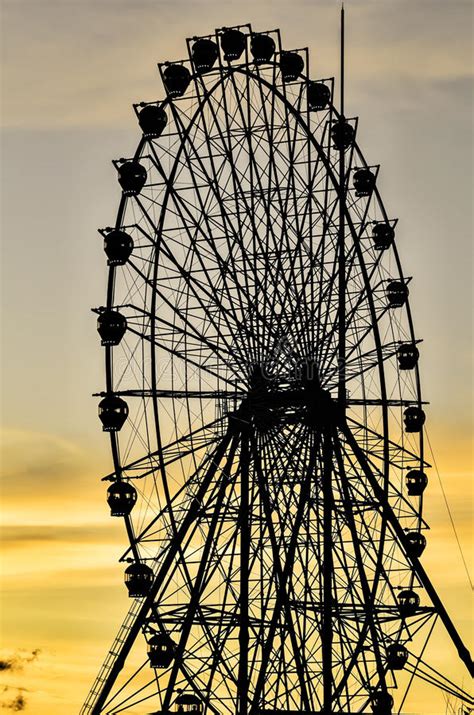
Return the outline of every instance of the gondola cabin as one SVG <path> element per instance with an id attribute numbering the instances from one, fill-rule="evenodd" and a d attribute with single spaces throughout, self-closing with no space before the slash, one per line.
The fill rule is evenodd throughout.
<path id="1" fill-rule="evenodd" d="M 221 47 L 224 53 L 224 61 L 234 61 L 239 59 L 245 50 L 246 46 L 246 36 L 240 31 L 236 29 L 227 29 L 222 34 L 220 38 Z"/>
<path id="2" fill-rule="evenodd" d="M 110 485 L 107 491 L 107 502 L 110 508 L 111 517 L 122 517 L 130 514 L 137 500 L 137 491 L 130 483 L 123 481 L 117 481 Z"/>
<path id="3" fill-rule="evenodd" d="M 398 308 L 403 306 L 407 301 L 409 293 L 408 286 L 404 282 L 400 281 L 393 280 L 388 282 L 386 289 L 386 293 L 388 304 L 390 308 Z"/>
<path id="4" fill-rule="evenodd" d="M 155 633 L 148 641 L 148 655 L 150 667 L 157 669 L 161 669 L 168 668 L 173 660 L 174 656 L 175 645 L 169 636 L 165 633 Z"/>
<path id="5" fill-rule="evenodd" d="M 394 228 L 390 223 L 384 222 L 378 222 L 373 225 L 372 232 L 372 237 L 374 248 L 380 251 L 389 249 L 393 244 L 395 236 L 395 232 Z"/>
<path id="6" fill-rule="evenodd" d="M 202 703 L 200 699 L 195 695 L 191 693 L 182 693 L 175 699 L 176 712 L 183 713 L 202 713 Z"/>
<path id="7" fill-rule="evenodd" d="M 138 118 L 139 125 L 145 138 L 159 138 L 163 132 L 167 125 L 168 120 L 166 112 L 163 107 L 152 104 L 144 106 L 139 113 Z"/>
<path id="8" fill-rule="evenodd" d="M 139 195 L 145 184 L 147 179 L 147 170 L 137 161 L 133 160 L 122 163 L 118 168 L 118 180 L 123 192 L 124 196 L 135 196 Z"/>
<path id="9" fill-rule="evenodd" d="M 372 693 L 370 698 L 372 711 L 375 715 L 389 715 L 391 714 L 394 702 L 393 698 L 388 692 L 383 690 L 379 690 Z"/>
<path id="10" fill-rule="evenodd" d="M 332 125 L 330 133 L 334 148 L 340 151 L 344 151 L 354 144 L 355 136 L 355 131 L 353 126 L 348 122 L 339 120 Z"/>
<path id="11" fill-rule="evenodd" d="M 108 432 L 119 432 L 128 417 L 128 406 L 126 402 L 118 396 L 112 395 L 108 395 L 100 401 L 98 409 L 99 418 L 102 423 L 103 431 Z"/>
<path id="12" fill-rule="evenodd" d="M 353 177 L 353 186 L 356 197 L 369 197 L 375 187 L 376 175 L 369 169 L 363 168 L 355 171 Z"/>
<path id="13" fill-rule="evenodd" d="M 132 253 L 133 252 L 134 244 L 132 237 L 124 231 L 118 229 L 114 229 L 107 233 L 104 238 L 104 251 L 108 259 L 108 266 L 124 265 Z"/>
<path id="14" fill-rule="evenodd" d="M 185 93 L 191 81 L 191 75 L 188 69 L 184 65 L 178 64 L 168 64 L 163 71 L 163 81 L 168 95 L 172 98 L 180 97 Z"/>
<path id="15" fill-rule="evenodd" d="M 307 91 L 307 95 L 308 107 L 310 111 L 316 111 L 325 109 L 329 104 L 331 97 L 330 89 L 325 83 L 314 81 L 308 84 Z"/>
<path id="16" fill-rule="evenodd" d="M 419 597 L 417 593 L 411 589 L 403 589 L 398 595 L 398 605 L 401 616 L 404 617 L 413 616 L 419 608 L 420 601 Z"/>
<path id="17" fill-rule="evenodd" d="M 193 45 L 191 51 L 192 61 L 197 73 L 204 73 L 210 71 L 216 62 L 218 55 L 218 48 L 215 42 L 209 39 L 203 38 L 199 38 Z"/>
<path id="18" fill-rule="evenodd" d="M 276 47 L 273 39 L 269 35 L 263 34 L 253 34 L 250 45 L 250 50 L 256 64 L 262 64 L 270 62 L 275 52 Z"/>
<path id="19" fill-rule="evenodd" d="M 280 56 L 280 67 L 282 78 L 285 83 L 292 82 L 298 79 L 304 68 L 304 61 L 302 56 L 295 52 L 282 52 Z"/>
<path id="20" fill-rule="evenodd" d="M 418 558 L 422 555 L 426 547 L 426 537 L 421 533 L 417 531 L 411 531 L 406 534 L 406 546 L 408 554 Z"/>
<path id="21" fill-rule="evenodd" d="M 419 352 L 415 344 L 411 343 L 407 343 L 399 346 L 397 350 L 397 354 L 398 366 L 400 370 L 410 370 L 414 369 L 418 362 L 419 356 Z"/>
<path id="22" fill-rule="evenodd" d="M 401 644 L 397 643 L 389 646 L 386 653 L 387 663 L 388 668 L 392 670 L 399 670 L 403 669 L 407 662 L 408 658 L 408 650 Z"/>
<path id="23" fill-rule="evenodd" d="M 127 320 L 122 314 L 114 310 L 105 310 L 98 316 L 97 325 L 97 330 L 101 338 L 101 346 L 117 346 L 121 341 L 127 329 Z"/>
<path id="24" fill-rule="evenodd" d="M 145 564 L 138 562 L 134 562 L 127 567 L 125 571 L 125 583 L 130 597 L 143 598 L 147 596 L 153 583 L 154 575 L 152 569 Z"/>
<path id="25" fill-rule="evenodd" d="M 406 476 L 406 481 L 407 491 L 409 496 L 421 496 L 423 493 L 428 483 L 428 478 L 426 474 L 422 471 L 418 470 L 410 470 Z"/>
<path id="26" fill-rule="evenodd" d="M 426 419 L 425 413 L 420 407 L 414 406 L 409 406 L 404 412 L 404 417 L 405 431 L 408 433 L 416 433 L 421 431 Z"/>

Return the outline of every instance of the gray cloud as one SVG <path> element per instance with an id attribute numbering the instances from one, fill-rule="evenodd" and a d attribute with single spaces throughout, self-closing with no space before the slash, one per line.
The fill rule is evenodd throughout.
<path id="1" fill-rule="evenodd" d="M 9 499 L 27 496 L 40 481 L 43 490 L 51 499 L 51 495 L 70 491 L 70 483 L 73 478 L 78 490 L 82 484 L 87 484 L 90 477 L 87 473 L 85 454 L 72 442 L 50 434 L 32 431 L 12 430 L 3 430 L 1 438 L 2 452 L 2 469 L 3 475 L 2 492 L 4 498 Z M 22 447 L 28 443 L 28 450 Z"/>
<path id="2" fill-rule="evenodd" d="M 38 648 L 37 648 L 28 653 L 25 653 L 21 651 L 17 651 L 8 657 L 0 658 L 0 672 L 6 672 L 4 671 L 15 672 L 22 671 L 26 665 L 35 661 L 39 656 L 42 651 Z M 6 686 L 7 690 L 8 686 Z"/>
<path id="3" fill-rule="evenodd" d="M 27 706 L 27 702 L 25 697 L 22 692 L 18 692 L 14 699 L 3 703 L 0 706 L 3 709 L 11 710 L 13 712 L 20 712 L 25 710 Z M 10 690 L 7 686 L 6 690 Z"/>
<path id="4" fill-rule="evenodd" d="M 113 540 L 121 525 L 117 525 L 118 529 L 112 528 L 114 527 L 107 523 L 101 526 L 61 526 L 57 525 L 39 526 L 23 526 L 5 527 L 2 531 L 2 541 L 5 547 L 26 544 L 42 542 L 53 542 L 61 544 L 74 543 L 106 543 Z M 2 660 L 0 660 L 0 671 L 5 670 L 2 666 Z M 104 512 L 106 508 L 104 505 Z"/>
<path id="5" fill-rule="evenodd" d="M 118 2 L 109 0 L 62 2 L 4 2 L 4 26 L 9 28 L 4 34 L 4 96 L 10 98 L 3 110 L 4 121 L 8 126 L 25 127 L 128 125 L 130 102 L 160 96 L 163 91 L 156 72 L 156 62 L 165 59 L 180 58 L 186 54 L 184 38 L 211 32 L 218 26 L 251 22 L 255 28 L 281 27 L 285 45 L 309 44 L 312 67 L 326 76 L 337 67 L 338 6 L 332 0 L 294 0 L 290 15 L 287 0 L 260 1 L 242 0 L 238 4 L 216 0 L 195 0 Z M 470 4 L 460 0 L 444 3 L 437 0 L 384 2 L 370 0 L 349 0 L 346 4 L 348 16 L 348 51 L 351 63 L 347 73 L 376 84 L 381 75 L 391 79 L 415 77 L 419 82 L 440 76 L 455 77 L 464 72 L 472 72 L 471 54 L 472 44 Z"/>
<path id="6" fill-rule="evenodd" d="M 23 671 L 30 664 L 37 660 L 41 653 L 41 649 L 37 648 L 30 651 L 14 651 L 11 655 L 0 658 L 0 673 L 15 674 Z M 27 701 L 25 693 L 28 692 L 26 688 L 16 686 L 2 685 L 0 692 L 0 708 L 14 712 L 19 712 L 24 711 L 27 707 Z"/>

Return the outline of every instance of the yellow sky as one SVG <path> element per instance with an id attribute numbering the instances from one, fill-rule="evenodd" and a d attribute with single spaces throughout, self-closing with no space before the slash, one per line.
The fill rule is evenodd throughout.
<path id="1" fill-rule="evenodd" d="M 103 388 L 102 357 L 89 307 L 104 303 L 106 268 L 96 227 L 112 223 L 119 195 L 109 159 L 129 154 L 139 138 L 130 103 L 162 95 L 155 62 L 183 56 L 185 37 L 208 32 L 216 26 L 251 21 L 255 28 L 281 27 L 287 47 L 309 45 L 314 77 L 336 74 L 338 3 L 331 1 L 243 0 L 239 3 L 192 0 L 2 0 L 2 120 L 3 128 L 2 215 L 3 262 L 2 417 L 4 432 L 2 463 L 3 560 L 2 649 L 0 656 L 0 706 L 8 711 L 21 706 L 28 713 L 55 715 L 77 712 L 129 605 L 122 582 L 123 566 L 116 564 L 125 540 L 119 524 L 109 518 L 100 477 L 110 470 L 110 455 L 98 424 L 92 392 Z M 399 217 L 399 245 L 405 271 L 414 277 L 410 292 L 417 333 L 423 337 L 422 372 L 426 399 L 430 400 L 428 427 L 442 479 L 472 575 L 472 542 L 472 211 L 472 8 L 469 2 L 426 0 L 348 0 L 348 105 L 361 119 L 360 138 L 367 157 L 382 164 L 382 191 L 386 205 Z M 431 531 L 423 560 L 468 645 L 472 645 L 471 593 L 434 472 L 425 504 Z M 464 672 L 440 627 L 431 651 L 434 664 L 461 684 Z M 434 715 L 445 712 L 443 697 L 420 686 L 407 704 L 406 712 Z"/>
<path id="2" fill-rule="evenodd" d="M 105 486 L 97 481 L 94 469 L 97 464 L 106 467 L 101 453 L 86 456 L 76 445 L 41 434 L 5 433 L 4 466 L 7 477 L 3 493 L 4 517 L 2 572 L 3 582 L 2 632 L 4 649 L 0 658 L 9 658 L 16 654 L 23 660 L 35 649 L 41 650 L 34 661 L 24 663 L 22 669 L 0 672 L 1 684 L 9 686 L 1 702 L 13 702 L 22 687 L 31 712 L 43 715 L 77 711 L 129 605 L 122 582 L 123 567 L 115 563 L 125 542 L 120 523 L 108 517 L 104 501 Z M 470 642 L 470 591 L 437 484 L 432 474 L 426 515 L 432 527 L 423 561 L 465 639 Z M 461 541 L 467 552 L 472 538 L 471 511 L 464 496 L 471 488 L 472 471 L 456 471 L 470 462 L 461 455 L 467 445 L 458 443 L 459 461 L 452 460 L 448 449 L 439 463 Z M 429 649 L 431 663 L 467 687 L 465 674 L 443 630 L 440 626 Z M 414 688 L 408 712 L 425 714 L 442 712 L 443 698 L 422 687 Z M 61 462 L 64 470 L 56 480 L 48 472 L 48 463 Z M 23 488 L 21 475 L 32 474 L 42 486 Z M 29 452 L 18 453 L 18 439 L 29 443 Z M 455 470 L 448 469 L 454 461 Z"/>

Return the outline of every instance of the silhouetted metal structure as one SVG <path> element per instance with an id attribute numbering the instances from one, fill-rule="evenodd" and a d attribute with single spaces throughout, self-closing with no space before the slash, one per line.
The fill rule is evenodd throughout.
<path id="1" fill-rule="evenodd" d="M 122 194 L 115 227 L 102 230 L 109 267 L 106 307 L 97 310 L 106 368 L 106 390 L 100 394 L 100 419 L 110 438 L 114 466 L 107 495 L 112 516 L 123 517 L 130 544 L 122 558 L 132 605 L 81 712 L 85 714 L 183 711 L 238 715 L 273 713 L 385 713 L 399 711 L 415 674 L 463 698 L 463 691 L 427 665 L 422 656 L 436 619 L 441 619 L 468 668 L 472 661 L 419 560 L 426 544 L 422 504 L 427 481 L 422 428 L 425 420 L 418 367 L 419 352 L 408 300 L 409 278 L 403 274 L 396 245 L 396 221 L 386 212 L 377 186 L 378 168 L 368 164 L 357 143 L 357 119 L 344 115 L 342 81 L 340 113 L 334 106 L 334 80 L 309 78 L 307 50 L 283 50 L 279 30 L 255 33 L 246 25 L 188 41 L 188 60 L 159 65 L 167 98 L 134 106 L 143 135 L 133 157 L 115 162 Z"/>

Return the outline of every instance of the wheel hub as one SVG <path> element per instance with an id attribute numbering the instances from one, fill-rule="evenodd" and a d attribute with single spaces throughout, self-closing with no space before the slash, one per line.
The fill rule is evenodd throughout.
<path id="1" fill-rule="evenodd" d="M 281 382 L 274 378 L 266 375 L 264 369 L 259 365 L 255 366 L 250 382 L 248 395 L 243 404 L 258 431 L 266 432 L 278 425 L 303 423 L 312 429 L 320 431 L 333 427 L 338 423 L 341 411 L 337 402 L 328 390 L 323 389 L 320 385 L 317 369 L 314 364 L 304 366 L 294 379 Z"/>

